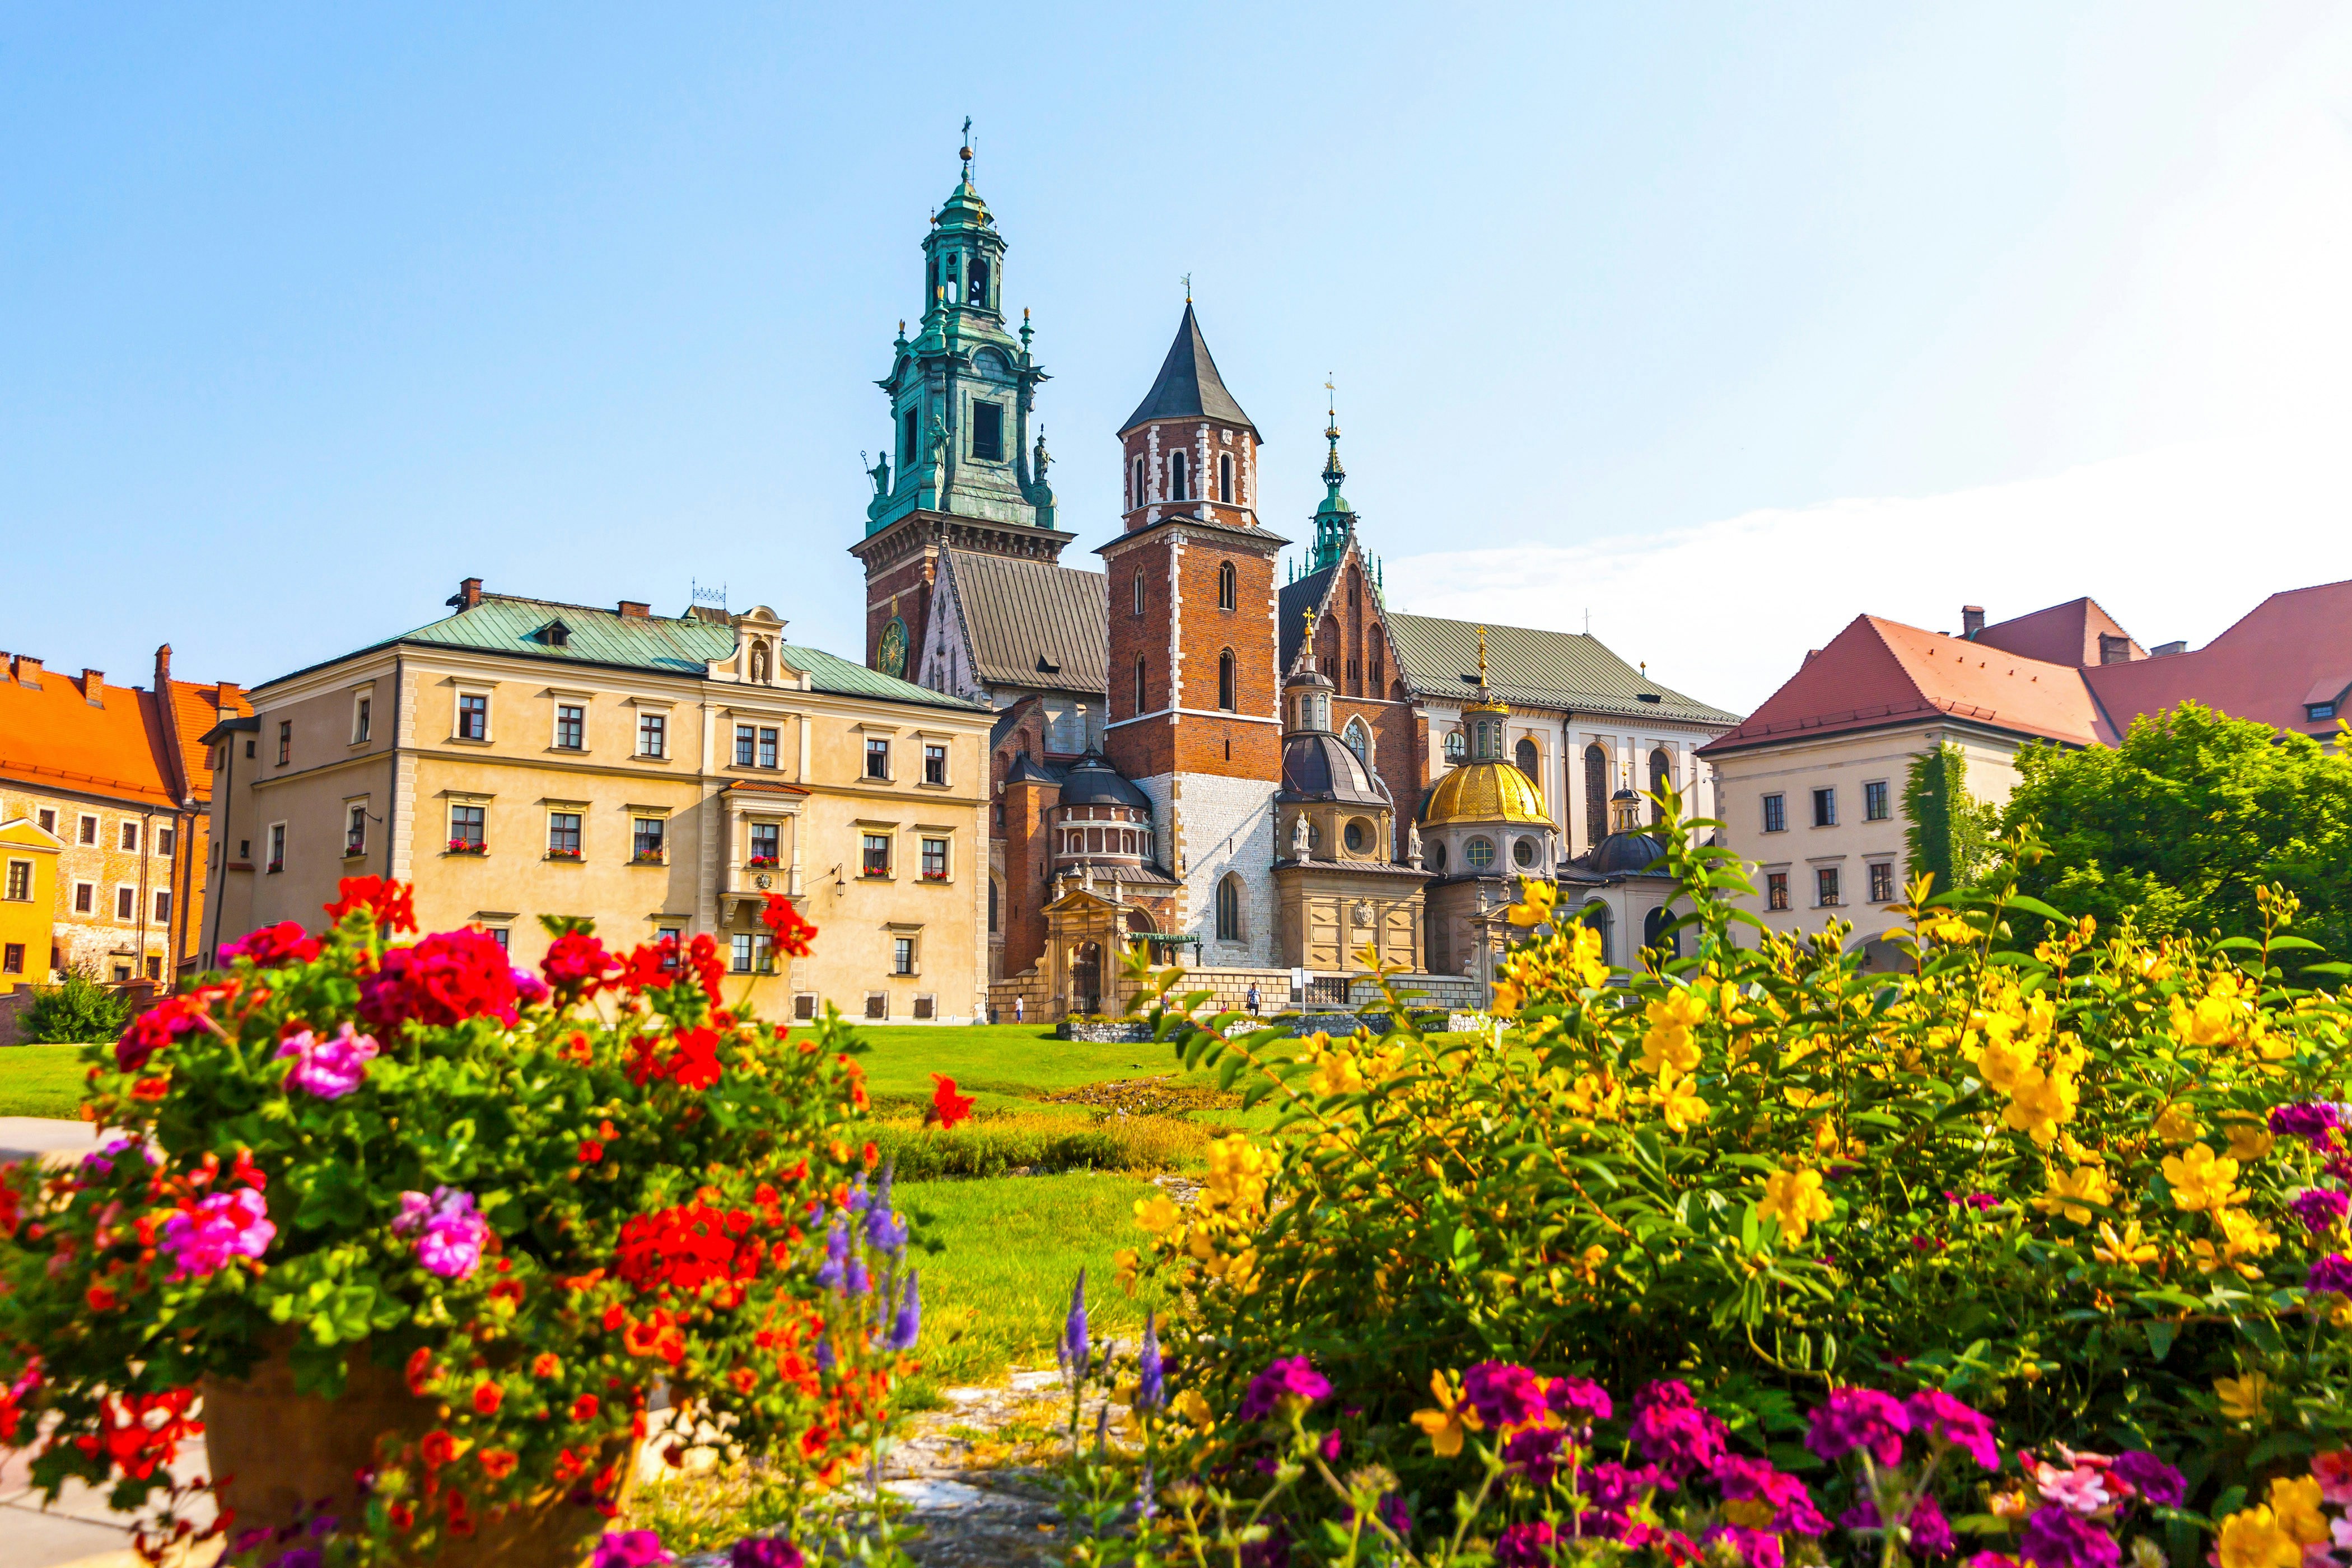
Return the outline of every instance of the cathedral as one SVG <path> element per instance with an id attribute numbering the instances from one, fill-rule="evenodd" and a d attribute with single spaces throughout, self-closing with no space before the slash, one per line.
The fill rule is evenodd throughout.
<path id="1" fill-rule="evenodd" d="M 962 174 L 922 241 L 922 313 L 912 339 L 901 321 L 882 388 L 891 420 L 856 553 L 866 570 L 866 659 L 873 668 L 994 708 L 988 922 L 992 994 L 1033 1017 L 1117 1010 L 1117 953 L 1135 942 L 1276 1011 L 1298 986 L 1337 986 L 1377 963 L 1484 984 L 1517 878 L 1550 878 L 1622 963 L 1658 937 L 1672 884 L 1654 872 L 1654 794 L 1671 784 L 1696 816 L 1712 804 L 1701 747 L 1738 719 L 1665 688 L 1587 635 L 1410 616 L 1391 608 L 1344 485 L 1336 416 L 1324 428 L 1323 496 L 1299 552 L 1259 514 L 1263 436 L 1223 380 L 1189 299 L 1164 361 L 1117 436 L 1123 508 L 1093 567 L 1063 562 L 1078 535 L 1061 527 L 1033 413 L 1042 383 L 1028 310 L 1008 327 L 1004 237 L 971 181 L 968 149 Z"/>

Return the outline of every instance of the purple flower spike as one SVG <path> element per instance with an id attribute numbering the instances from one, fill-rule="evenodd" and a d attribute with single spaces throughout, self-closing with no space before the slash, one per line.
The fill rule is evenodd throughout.
<path id="1" fill-rule="evenodd" d="M 1662 1471 L 1669 1489 L 1693 1472 L 1711 1468 L 1727 1452 L 1727 1431 L 1721 1420 L 1697 1405 L 1688 1386 L 1678 1381 L 1658 1381 L 1638 1391 L 1633 1398 L 1634 1412 L 1629 1436 L 1634 1450 Z"/>
<path id="2" fill-rule="evenodd" d="M 1139 1356 L 1139 1372 L 1135 1409 L 1145 1412 L 1158 1410 L 1165 1405 L 1164 1364 L 1156 1332 L 1156 1314 L 1148 1312 Z"/>
<path id="3" fill-rule="evenodd" d="M 1085 1270 L 1082 1267 L 1077 1275 L 1062 1337 L 1057 1348 L 1059 1360 L 1066 1376 L 1075 1381 L 1083 1378 L 1087 1367 L 1090 1351 L 1089 1330 L 1085 1295 Z"/>
<path id="4" fill-rule="evenodd" d="M 891 1349 L 901 1351 L 913 1350 L 919 1337 L 920 1308 L 919 1290 L 919 1271 L 910 1270 L 908 1277 L 904 1295 L 894 1322 L 888 1343 Z"/>
<path id="5" fill-rule="evenodd" d="M 1545 1391 L 1545 1403 L 1552 1413 L 1571 1424 L 1583 1425 L 1608 1419 L 1613 1412 L 1613 1404 L 1607 1391 L 1591 1379 L 1571 1376 L 1552 1379 Z"/>
<path id="6" fill-rule="evenodd" d="M 1912 1422 L 1903 1405 L 1881 1391 L 1855 1388 L 1833 1389 L 1827 1403 L 1814 1410 L 1805 1446 L 1822 1458 L 1832 1461 L 1858 1450 L 1866 1451 L 1881 1465 L 1892 1467 L 1901 1462 L 1904 1434 L 1911 1430 Z"/>

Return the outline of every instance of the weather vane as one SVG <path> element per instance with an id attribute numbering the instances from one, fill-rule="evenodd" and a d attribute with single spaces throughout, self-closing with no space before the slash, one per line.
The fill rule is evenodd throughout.
<path id="1" fill-rule="evenodd" d="M 1181 280 L 1185 291 L 1185 300 L 1188 305 L 1192 302 L 1192 278 L 1189 272 L 1182 276 Z"/>
<path id="2" fill-rule="evenodd" d="M 965 116 L 962 125 L 962 138 L 960 149 L 960 156 L 963 163 L 963 173 L 967 183 L 970 178 L 974 153 L 970 133 L 972 123 L 971 117 Z"/>

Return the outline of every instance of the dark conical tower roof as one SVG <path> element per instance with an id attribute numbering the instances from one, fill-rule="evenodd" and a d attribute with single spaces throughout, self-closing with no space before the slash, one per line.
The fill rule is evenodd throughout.
<path id="1" fill-rule="evenodd" d="M 1153 385 L 1121 429 L 1122 433 L 1151 420 L 1167 417 L 1203 416 L 1248 427 L 1255 437 L 1255 426 L 1224 386 L 1197 323 L 1192 305 L 1188 301 L 1182 321 Z"/>

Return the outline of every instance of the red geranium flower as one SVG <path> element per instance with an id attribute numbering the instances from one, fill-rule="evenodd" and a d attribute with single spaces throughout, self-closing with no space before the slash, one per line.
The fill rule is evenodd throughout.
<path id="1" fill-rule="evenodd" d="M 785 897 L 772 893 L 767 895 L 761 918 L 772 932 L 775 949 L 790 956 L 808 956 L 818 929 L 804 919 Z"/>
<path id="2" fill-rule="evenodd" d="M 506 951 L 488 932 L 470 929 L 431 935 L 411 947 L 394 948 L 385 952 L 378 974 L 363 979 L 358 1010 L 362 1018 L 381 1030 L 395 1033 L 410 1017 L 429 1026 L 450 1026 L 477 1016 L 495 1016 L 510 1025 L 515 1022 L 519 994 L 516 973 L 507 961 Z"/>
<path id="3" fill-rule="evenodd" d="M 569 931 L 554 939 L 541 967 L 548 983 L 556 992 L 569 994 L 586 989 L 590 994 L 600 988 L 619 964 L 617 960 L 594 935 Z"/>
<path id="4" fill-rule="evenodd" d="M 421 1460 L 427 1469 L 436 1469 L 448 1463 L 455 1454 L 455 1443 L 450 1434 L 446 1429 L 436 1429 L 424 1436 L 420 1442 L 419 1451 Z"/>
<path id="5" fill-rule="evenodd" d="M 477 1385 L 472 1396 L 472 1405 L 477 1414 L 486 1416 L 495 1415 L 502 1402 L 504 1391 L 499 1384 L 487 1380 Z"/>
<path id="6" fill-rule="evenodd" d="M 287 963 L 310 963 L 318 957 L 321 945 L 298 922 L 288 921 L 256 930 L 241 941 L 220 948 L 218 957 L 225 963 L 237 957 L 247 957 L 258 967 L 270 968 Z"/>
<path id="7" fill-rule="evenodd" d="M 970 1116 L 975 1102 L 972 1097 L 959 1094 L 953 1078 L 933 1073 L 936 1088 L 926 1119 L 926 1122 L 934 1122 L 944 1130 L 950 1129 Z"/>
<path id="8" fill-rule="evenodd" d="M 325 906 L 326 916 L 337 923 L 354 910 L 366 909 L 372 915 L 380 933 L 417 931 L 412 886 L 378 876 L 340 879 L 338 900 Z"/>
<path id="9" fill-rule="evenodd" d="M 541 1352 L 531 1363 L 531 1373 L 533 1376 L 542 1378 L 554 1376 L 560 1372 L 561 1364 L 559 1358 L 551 1352 Z"/>
<path id="10" fill-rule="evenodd" d="M 579 1395 L 573 1403 L 569 1412 L 571 1419 L 576 1423 L 585 1423 L 593 1419 L 599 1412 L 600 1402 L 597 1396 L 592 1394 Z"/>
<path id="11" fill-rule="evenodd" d="M 493 1480 L 499 1480 L 513 1473 L 520 1457 L 512 1451 L 498 1449 L 483 1449 L 477 1457 L 487 1476 Z"/>

